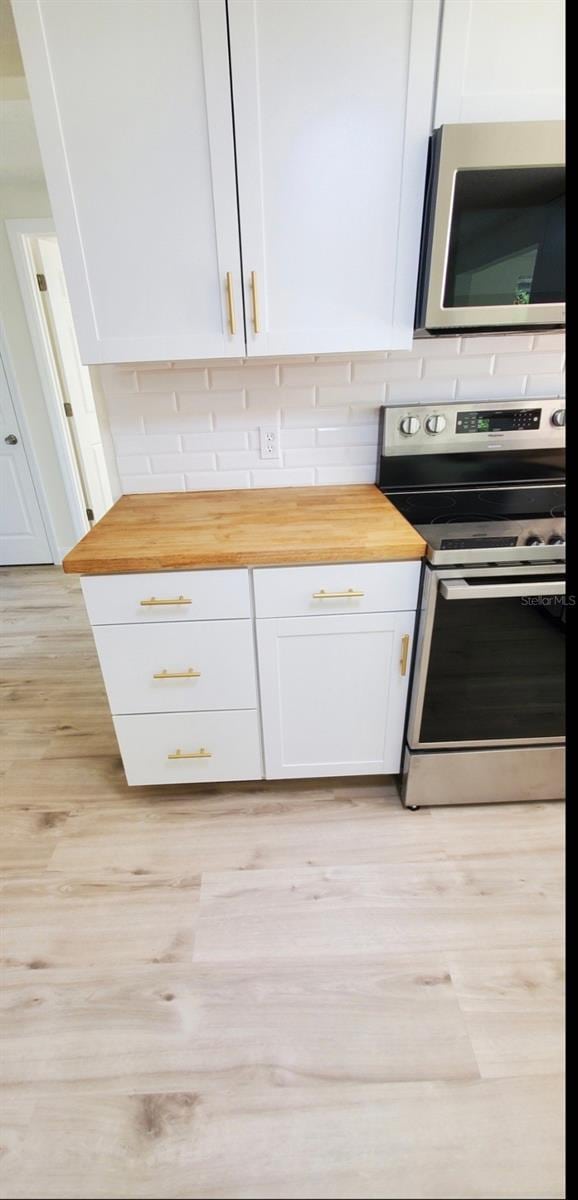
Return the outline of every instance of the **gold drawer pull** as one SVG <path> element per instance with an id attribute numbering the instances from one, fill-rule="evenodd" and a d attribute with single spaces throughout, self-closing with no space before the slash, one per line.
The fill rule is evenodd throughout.
<path id="1" fill-rule="evenodd" d="M 169 760 L 190 759 L 197 759 L 212 758 L 212 753 L 202 747 L 198 750 L 193 752 L 184 752 L 178 749 L 173 753 L 169 753 L 167 757 Z"/>
<path id="2" fill-rule="evenodd" d="M 236 323 L 234 302 L 233 281 L 231 272 L 228 272 L 226 276 L 227 300 L 228 307 L 229 329 L 231 336 L 234 336 L 236 332 Z"/>
<path id="3" fill-rule="evenodd" d="M 400 668 L 401 675 L 405 676 L 407 672 L 408 656 L 409 653 L 410 637 L 409 633 L 402 636 L 401 645 Z"/>
<path id="4" fill-rule="evenodd" d="M 255 271 L 251 271 L 251 278 L 252 311 L 254 331 L 256 335 L 260 333 L 260 311 L 258 287 L 257 274 Z"/>
<path id="5" fill-rule="evenodd" d="M 196 678 L 200 677 L 201 673 L 190 667 L 189 669 L 184 671 L 170 672 L 165 669 L 159 672 L 153 674 L 153 679 L 168 679 L 191 678 Z"/>
<path id="6" fill-rule="evenodd" d="M 326 591 L 324 588 L 317 592 L 313 593 L 313 599 L 319 599 L 342 598 L 363 597 L 365 593 L 363 591 L 350 588 L 343 591 Z"/>
<path id="7" fill-rule="evenodd" d="M 170 598 L 162 599 L 154 597 L 154 596 L 140 601 L 141 606 L 179 605 L 187 605 L 192 603 L 192 600 L 181 595 L 176 598 Z"/>

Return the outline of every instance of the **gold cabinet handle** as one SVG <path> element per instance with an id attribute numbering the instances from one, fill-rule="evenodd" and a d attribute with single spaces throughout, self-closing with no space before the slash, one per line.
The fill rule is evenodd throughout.
<path id="1" fill-rule="evenodd" d="M 159 672 L 153 674 L 153 679 L 169 679 L 192 678 L 197 678 L 201 676 L 200 672 L 193 669 L 194 668 L 190 668 L 183 671 L 170 672 L 165 669 Z"/>
<path id="2" fill-rule="evenodd" d="M 400 672 L 402 676 L 405 676 L 407 672 L 408 657 L 409 653 L 410 637 L 409 633 L 402 636 L 401 644 L 400 667 Z"/>
<path id="3" fill-rule="evenodd" d="M 236 332 L 236 323 L 234 302 L 233 281 L 232 272 L 227 272 L 226 278 L 227 300 L 228 309 L 229 329 L 231 336 L 234 336 Z"/>
<path id="4" fill-rule="evenodd" d="M 192 600 L 181 595 L 176 598 L 167 598 L 163 599 L 152 597 L 140 601 L 141 606 L 181 605 L 187 605 L 192 603 Z"/>
<path id="5" fill-rule="evenodd" d="M 260 313 L 258 287 L 257 276 L 256 272 L 252 270 L 251 275 L 252 312 L 253 316 L 254 333 L 259 334 L 261 330 L 260 323 Z"/>
<path id="6" fill-rule="evenodd" d="M 169 760 L 190 759 L 199 759 L 210 758 L 212 757 L 212 753 L 201 746 L 197 751 L 189 752 L 184 752 L 178 748 L 174 753 L 169 753 L 167 757 Z"/>
<path id="7" fill-rule="evenodd" d="M 313 593 L 313 599 L 320 599 L 345 598 L 363 597 L 365 593 L 363 591 L 351 588 L 341 591 L 327 591 L 323 588 L 317 592 Z"/>

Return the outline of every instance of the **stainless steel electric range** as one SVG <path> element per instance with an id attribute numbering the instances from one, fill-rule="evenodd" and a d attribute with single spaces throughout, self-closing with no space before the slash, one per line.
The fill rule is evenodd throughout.
<path id="1" fill-rule="evenodd" d="M 381 413 L 377 485 L 424 537 L 428 549 L 423 573 L 402 774 L 402 798 L 405 806 L 557 799 L 564 795 L 564 682 L 566 613 L 565 580 L 565 409 L 563 400 L 537 399 L 521 401 L 387 407 Z"/>

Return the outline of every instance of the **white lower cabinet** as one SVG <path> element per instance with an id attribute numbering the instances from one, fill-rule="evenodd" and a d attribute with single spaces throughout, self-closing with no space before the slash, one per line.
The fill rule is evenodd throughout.
<path id="1" fill-rule="evenodd" d="M 409 664 L 415 617 L 414 611 L 354 615 L 257 619 L 257 630 L 266 777 L 285 778 L 392 773 L 399 771 L 407 696 Z"/>
<path id="2" fill-rule="evenodd" d="M 83 588 L 128 784 L 164 784 L 395 773 L 400 767 L 420 564 L 412 562 L 254 569 L 252 590 L 249 570 L 148 573 L 83 579 Z"/>
<path id="3" fill-rule="evenodd" d="M 226 621 L 188 621 L 171 625 L 159 624 L 146 627 L 135 625 L 103 625 L 93 630 L 112 714 L 128 714 L 230 709 L 257 709 L 257 698 L 253 623 L 249 620 Z"/>
<path id="4" fill-rule="evenodd" d="M 260 742 L 258 711 L 213 712 L 130 715 L 114 717 L 114 724 L 127 780 L 130 785 L 197 783 L 257 779 L 263 776 Z"/>

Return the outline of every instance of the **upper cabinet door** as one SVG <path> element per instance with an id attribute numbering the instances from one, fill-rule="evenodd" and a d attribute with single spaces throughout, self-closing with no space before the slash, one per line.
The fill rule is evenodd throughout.
<path id="1" fill-rule="evenodd" d="M 82 357 L 88 363 L 240 356 L 244 354 L 240 260 L 225 0 L 14 0 L 14 10 Z"/>
<path id="2" fill-rule="evenodd" d="M 428 139 L 430 135 L 439 13 L 437 0 L 234 0 L 229 5 L 230 35 L 248 354 L 261 355 L 365 351 L 411 346 Z"/>
<path id="3" fill-rule="evenodd" d="M 445 123 L 547 120 L 564 119 L 564 0 L 445 0 L 443 18 L 434 125 L 438 126 Z"/>

